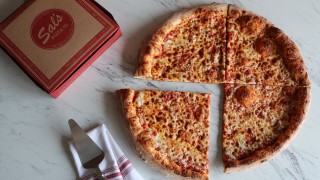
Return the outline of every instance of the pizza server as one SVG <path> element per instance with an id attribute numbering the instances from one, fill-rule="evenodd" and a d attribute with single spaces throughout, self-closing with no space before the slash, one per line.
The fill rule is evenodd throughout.
<path id="1" fill-rule="evenodd" d="M 99 165 L 102 161 L 103 160 L 105 155 L 104 153 L 97 145 L 87 134 L 73 119 L 70 119 L 68 123 L 72 134 L 73 140 L 75 146 L 81 162 L 83 167 L 86 169 L 95 169 L 99 180 L 104 180 L 104 176 L 100 169 L 99 170 Z"/>

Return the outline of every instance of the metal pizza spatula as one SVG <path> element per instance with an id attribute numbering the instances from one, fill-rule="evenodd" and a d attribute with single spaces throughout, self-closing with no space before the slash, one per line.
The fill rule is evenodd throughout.
<path id="1" fill-rule="evenodd" d="M 73 140 L 78 154 L 82 164 L 85 169 L 95 169 L 99 180 L 104 180 L 104 178 L 103 174 L 99 168 L 99 165 L 104 158 L 104 153 L 94 142 L 78 124 L 72 119 L 70 119 L 68 123 L 69 123 L 70 129 L 72 133 Z"/>

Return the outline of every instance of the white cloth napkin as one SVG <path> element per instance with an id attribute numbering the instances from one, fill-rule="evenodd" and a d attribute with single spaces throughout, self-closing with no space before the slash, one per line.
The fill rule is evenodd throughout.
<path id="1" fill-rule="evenodd" d="M 106 180 L 117 180 L 121 179 L 128 180 L 144 180 L 141 176 L 124 154 L 113 138 L 104 124 L 103 124 L 92 130 L 87 133 L 92 140 L 105 152 L 105 156 L 104 160 L 100 163 L 99 167 L 104 175 Z M 82 165 L 74 145 L 73 141 L 70 141 L 69 144 L 70 150 L 74 159 L 76 166 L 79 175 L 81 180 L 97 180 L 97 175 L 95 174 L 95 170 L 91 169 L 84 169 Z"/>

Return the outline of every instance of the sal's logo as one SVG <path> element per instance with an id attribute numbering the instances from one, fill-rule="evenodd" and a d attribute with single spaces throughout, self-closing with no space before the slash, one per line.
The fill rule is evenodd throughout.
<path id="1" fill-rule="evenodd" d="M 74 23 L 72 17 L 66 11 L 59 9 L 49 9 L 44 11 L 37 16 L 32 23 L 31 28 L 31 37 L 35 44 L 41 48 L 46 49 L 56 49 L 61 47 L 67 43 L 71 38 L 73 34 L 74 30 Z"/>

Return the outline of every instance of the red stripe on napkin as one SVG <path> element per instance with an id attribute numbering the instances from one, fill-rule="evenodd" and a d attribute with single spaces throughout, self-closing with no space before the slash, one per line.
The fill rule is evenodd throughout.
<path id="1" fill-rule="evenodd" d="M 126 169 L 122 172 L 121 172 L 123 177 L 124 177 L 130 173 L 131 171 L 132 169 L 133 171 L 133 166 L 130 166 L 130 167 Z"/>
<path id="2" fill-rule="evenodd" d="M 112 166 L 102 171 L 102 172 L 105 176 L 105 179 L 111 179 L 116 177 L 121 176 L 125 177 L 126 175 L 130 173 L 130 172 L 133 168 L 133 167 L 130 161 L 124 156 L 123 156 L 118 159 L 117 164 L 121 167 L 114 166 Z M 91 178 L 97 179 L 97 175 L 94 173 L 92 173 L 82 178 L 82 180 L 87 180 Z M 120 172 L 117 172 L 119 168 Z M 108 175 L 106 177 L 106 174 L 110 174 Z M 121 166 L 120 165 L 121 163 Z"/>
<path id="3" fill-rule="evenodd" d="M 130 161 L 128 159 L 125 163 L 120 166 L 120 171 L 121 171 L 126 168 L 129 164 L 131 165 Z"/>
<path id="4" fill-rule="evenodd" d="M 115 178 L 116 177 L 121 176 L 123 175 L 119 172 L 119 173 L 110 174 L 110 175 L 104 177 L 107 179 Z"/>
<path id="5" fill-rule="evenodd" d="M 126 158 L 125 155 L 124 155 L 120 157 L 117 162 L 118 165 L 122 163 Z"/>
<path id="6" fill-rule="evenodd" d="M 110 167 L 102 171 L 104 174 L 112 172 L 117 170 L 119 168 L 117 166 L 114 166 Z"/>

